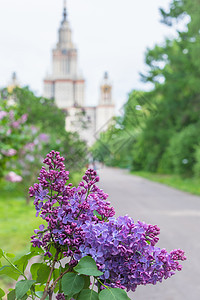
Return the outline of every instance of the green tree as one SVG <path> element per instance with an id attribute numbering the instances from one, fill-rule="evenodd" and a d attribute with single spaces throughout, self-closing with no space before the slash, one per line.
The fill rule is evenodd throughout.
<path id="1" fill-rule="evenodd" d="M 53 149 L 60 151 L 66 160 L 66 164 L 68 164 L 72 171 L 76 171 L 85 166 L 87 159 L 87 155 L 88 151 L 86 143 L 80 139 L 78 133 L 69 132 L 65 130 L 65 119 L 67 115 L 66 111 L 59 109 L 55 104 L 53 99 L 48 99 L 41 97 L 36 97 L 32 91 L 30 91 L 28 87 L 23 88 L 16 88 L 14 92 L 17 103 L 22 114 L 27 112 L 28 116 L 27 122 L 30 124 L 40 128 L 40 132 L 50 135 L 50 139 L 43 151 L 44 154 L 48 152 Z"/>
<path id="2" fill-rule="evenodd" d="M 199 0 L 173 0 L 168 11 L 160 10 L 162 18 L 162 22 L 168 26 L 174 26 L 177 30 L 177 36 L 174 40 L 166 39 L 162 46 L 157 45 L 152 49 L 147 49 L 145 58 L 147 67 L 147 72 L 141 75 L 141 79 L 145 82 L 151 83 L 153 87 L 150 92 L 133 91 L 129 96 L 129 98 L 124 108 L 124 116 L 117 120 L 117 125 L 122 129 L 117 131 L 107 139 L 107 145 L 115 144 L 125 135 L 128 130 L 133 138 L 123 155 L 123 161 L 127 156 L 129 162 L 134 170 L 144 170 L 156 172 L 171 172 L 192 175 L 196 161 L 193 150 L 198 146 L 198 133 L 200 129 L 199 117 L 200 105 L 200 61 L 199 57 L 200 49 L 200 9 Z M 111 129 L 100 138 L 101 141 L 111 134 Z M 121 165 L 121 155 L 120 158 L 118 162 L 110 159 L 111 164 Z M 178 149 L 181 158 L 177 159 L 177 153 L 172 151 L 173 147 Z M 185 157 L 189 163 L 181 165 Z M 192 144 L 186 146 L 187 142 Z M 178 161 L 181 162 L 178 168 Z"/>
<path id="3" fill-rule="evenodd" d="M 155 46 L 152 50 L 148 50 L 146 54 L 146 63 L 148 67 L 148 72 L 142 75 L 143 81 L 152 83 L 155 87 L 149 95 L 156 107 L 157 115 L 152 114 L 146 122 L 145 127 L 138 139 L 137 145 L 135 149 L 137 152 L 139 147 L 142 154 L 142 168 L 151 171 L 157 171 L 159 166 L 160 161 L 162 158 L 162 165 L 165 163 L 162 157 L 170 144 L 173 137 L 193 123 L 197 133 L 199 129 L 200 91 L 200 67 L 199 52 L 200 38 L 199 31 L 200 27 L 199 10 L 199 1 L 194 1 L 189 0 L 185 1 L 173 1 L 168 12 L 161 9 L 163 21 L 166 25 L 171 26 L 176 22 L 180 20 L 184 21 L 187 15 L 191 18 L 185 29 L 177 32 L 178 37 L 173 40 L 166 40 L 165 46 Z M 182 143 L 182 150 L 183 156 L 189 156 L 184 151 L 188 152 Z M 190 156 L 189 161 L 196 162 Z M 171 172 L 175 171 L 175 167 L 172 167 Z M 194 147 L 197 141 L 193 139 Z M 192 170 L 192 164 L 190 169 Z"/>
<path id="4" fill-rule="evenodd" d="M 54 130 L 59 136 L 65 132 L 65 118 L 66 114 L 60 109 L 56 106 L 53 99 L 48 99 L 41 97 L 36 97 L 32 91 L 30 91 L 28 87 L 22 88 L 17 88 L 12 92 L 15 94 L 16 100 L 22 114 L 27 112 L 28 116 L 27 122 L 38 127 L 46 133 L 52 133 Z"/>

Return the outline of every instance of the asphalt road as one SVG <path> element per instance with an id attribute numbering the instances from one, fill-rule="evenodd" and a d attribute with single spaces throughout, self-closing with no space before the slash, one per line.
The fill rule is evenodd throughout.
<path id="1" fill-rule="evenodd" d="M 139 220 L 147 222 L 145 223 L 157 224 L 161 230 L 160 239 L 158 246 L 164 248 L 168 251 L 179 248 L 183 249 L 187 255 L 187 260 L 183 262 L 183 270 L 177 273 L 170 278 L 156 285 L 139 286 L 135 292 L 128 295 L 133 300 L 200 300 L 200 197 L 188 194 L 166 186 L 161 184 L 152 182 L 142 178 L 128 174 L 128 171 L 111 168 L 103 168 L 98 171 L 100 176 L 100 186 L 105 192 L 109 194 L 109 199 L 115 208 L 117 215 L 130 215 L 135 221 Z"/>

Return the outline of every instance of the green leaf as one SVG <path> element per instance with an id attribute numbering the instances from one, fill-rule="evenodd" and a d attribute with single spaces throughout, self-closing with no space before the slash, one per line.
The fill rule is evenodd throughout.
<path id="1" fill-rule="evenodd" d="M 26 294 L 20 299 L 22 300 L 26 300 L 28 297 L 28 295 Z"/>
<path id="2" fill-rule="evenodd" d="M 3 251 L 0 247 L 0 259 L 3 255 Z"/>
<path id="3" fill-rule="evenodd" d="M 41 298 L 44 292 L 42 291 L 39 291 L 37 292 L 34 293 L 39 297 L 37 298 Z M 48 295 L 45 299 L 46 300 L 50 299 L 49 298 Z"/>
<path id="4" fill-rule="evenodd" d="M 17 280 L 20 275 L 20 273 L 16 271 L 17 270 L 13 267 L 9 265 L 4 265 L 4 266 L 0 268 L 0 275 L 6 275 L 11 278 L 15 280 Z"/>
<path id="5" fill-rule="evenodd" d="M 35 291 L 36 292 L 40 291 L 44 292 L 45 285 L 37 285 L 37 281 L 35 287 L 34 285 Z"/>
<path id="6" fill-rule="evenodd" d="M 99 299 L 98 294 L 98 293 L 90 289 L 85 289 L 83 290 L 82 290 L 78 296 L 77 300 L 97 300 Z"/>
<path id="7" fill-rule="evenodd" d="M 81 274 L 92 276 L 99 276 L 103 275 L 103 273 L 97 269 L 96 263 L 93 258 L 89 256 L 84 256 L 86 257 L 81 258 L 79 262 L 74 268 L 75 271 Z"/>
<path id="8" fill-rule="evenodd" d="M 5 293 L 0 287 L 0 298 L 2 298 L 5 294 Z"/>
<path id="9" fill-rule="evenodd" d="M 51 244 L 49 251 L 52 255 L 54 258 L 57 251 L 56 248 L 52 245 Z"/>
<path id="10" fill-rule="evenodd" d="M 127 300 L 129 299 L 127 294 L 124 290 L 117 288 L 108 288 L 110 289 L 105 289 L 100 292 L 99 296 L 99 300 Z"/>
<path id="11" fill-rule="evenodd" d="M 18 268 L 21 272 L 24 272 L 27 266 L 29 259 L 36 255 L 38 255 L 33 252 L 29 252 L 29 253 L 25 255 L 18 259 L 19 260 L 14 261 L 14 263 Z"/>
<path id="12" fill-rule="evenodd" d="M 39 254 L 43 254 L 44 252 L 44 250 L 43 249 L 38 247 L 34 247 L 31 245 L 30 249 L 31 253 L 35 253 L 35 255 Z"/>
<path id="13" fill-rule="evenodd" d="M 37 272 L 39 268 L 42 264 L 43 263 L 35 263 L 31 265 L 30 271 L 32 275 L 32 279 L 35 280 L 37 279 Z"/>
<path id="14" fill-rule="evenodd" d="M 15 293 L 15 289 L 14 289 L 8 293 L 7 296 L 7 300 L 15 300 L 16 298 Z"/>
<path id="15" fill-rule="evenodd" d="M 25 295 L 27 292 L 36 281 L 34 280 L 22 280 L 16 283 L 15 291 L 16 297 L 18 299 L 22 299 Z"/>
<path id="16" fill-rule="evenodd" d="M 84 288 L 84 289 L 88 289 L 90 285 L 90 276 L 83 275 L 82 277 L 83 277 L 85 281 Z"/>
<path id="17" fill-rule="evenodd" d="M 37 282 L 38 282 L 42 284 L 43 284 L 47 281 L 50 271 L 50 267 L 45 264 L 40 264 L 42 265 L 38 268 L 37 273 L 37 280 L 36 278 Z"/>
<path id="18" fill-rule="evenodd" d="M 77 300 L 78 298 L 79 293 L 78 293 L 74 295 L 73 295 L 73 300 Z M 71 300 L 72 298 L 71 297 L 67 298 L 67 299 Z M 67 296 L 66 295 L 66 297 L 67 297 Z"/>
<path id="19" fill-rule="evenodd" d="M 15 257 L 15 254 L 10 253 L 6 253 L 6 255 L 7 257 L 12 259 L 13 258 Z"/>
<path id="20" fill-rule="evenodd" d="M 62 278 L 61 285 L 62 283 L 62 288 L 65 295 L 72 296 L 78 293 L 83 289 L 84 285 L 85 282 L 83 277 L 77 274 L 73 273 L 69 272 L 71 273 L 66 273 Z"/>

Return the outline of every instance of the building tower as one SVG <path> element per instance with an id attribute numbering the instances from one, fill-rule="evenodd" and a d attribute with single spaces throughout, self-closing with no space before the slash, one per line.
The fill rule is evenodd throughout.
<path id="1" fill-rule="evenodd" d="M 109 79 L 108 74 L 109 73 L 105 72 L 104 77 L 100 86 L 100 97 L 99 102 L 97 107 L 96 118 L 96 127 L 97 131 L 103 131 L 107 130 L 108 126 L 109 126 L 111 121 L 115 114 L 115 106 L 114 102 L 112 98 L 112 85 Z"/>
<path id="2" fill-rule="evenodd" d="M 68 19 L 67 14 L 66 1 L 64 1 L 63 16 L 60 27 L 58 31 L 58 42 L 55 49 L 53 49 L 52 54 L 52 74 L 48 76 L 44 79 L 44 92 L 43 96 L 47 98 L 54 98 L 56 105 L 60 108 L 66 109 L 72 107 L 80 107 L 84 106 L 84 91 L 85 81 L 78 71 L 77 54 L 77 50 L 74 45 L 72 39 L 72 33 Z"/>
<path id="3" fill-rule="evenodd" d="M 58 31 L 58 42 L 56 46 L 52 51 L 52 73 L 44 79 L 44 91 L 43 96 L 50 99 L 53 98 L 57 106 L 66 112 L 65 130 L 73 132 L 78 132 L 81 139 L 86 141 L 89 146 L 91 146 L 99 136 L 100 132 L 105 131 L 111 123 L 112 119 L 115 114 L 115 106 L 112 97 L 112 85 L 108 77 L 108 73 L 106 71 L 100 87 L 100 98 L 97 106 L 86 106 L 84 98 L 85 79 L 78 73 L 77 50 L 72 41 L 72 33 L 67 14 L 66 1 L 64 1 L 63 16 L 60 27 Z"/>

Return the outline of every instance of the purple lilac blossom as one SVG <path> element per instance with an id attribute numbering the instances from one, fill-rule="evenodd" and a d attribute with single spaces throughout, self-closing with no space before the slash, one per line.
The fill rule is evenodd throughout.
<path id="1" fill-rule="evenodd" d="M 154 284 L 170 277 L 174 274 L 176 270 L 180 271 L 182 267 L 178 261 L 186 259 L 183 251 L 179 249 L 175 249 L 169 253 L 165 250 L 155 246 L 158 241 L 158 237 L 160 230 L 157 225 L 151 225 L 139 221 L 135 223 L 132 218 L 127 216 L 115 218 L 115 214 L 114 209 L 107 200 L 108 195 L 98 188 L 96 184 L 99 180 L 96 171 L 91 169 L 87 170 L 77 188 L 67 183 L 69 172 L 65 170 L 64 158 L 60 156 L 59 152 L 51 151 L 45 158 L 44 163 L 48 168 L 42 167 L 38 178 L 39 182 L 29 189 L 30 197 L 35 197 L 34 204 L 38 215 L 44 219 L 47 223 L 47 227 L 40 226 L 32 237 L 33 246 L 43 247 L 46 251 L 45 255 L 51 257 L 50 246 L 53 244 L 56 249 L 63 252 L 63 255 L 70 258 L 72 266 L 76 265 L 81 258 L 88 255 L 92 257 L 96 261 L 98 269 L 104 273 L 101 277 L 101 281 L 108 286 L 135 291 L 138 285 Z M 56 299 L 62 299 L 63 295 L 59 294 Z"/>
<path id="2" fill-rule="evenodd" d="M 0 111 L 0 120 L 2 120 L 8 113 L 4 111 Z"/>
<path id="3" fill-rule="evenodd" d="M 15 121 L 10 124 L 10 126 L 16 129 L 19 129 L 20 127 L 20 121 L 18 120 L 19 121 Z"/>
<path id="4" fill-rule="evenodd" d="M 49 135 L 45 134 L 46 133 L 41 133 L 38 137 L 39 140 L 46 143 L 49 141 Z"/>
<path id="5" fill-rule="evenodd" d="M 56 297 L 57 300 L 65 300 L 66 299 L 64 294 L 62 293 L 63 294 L 59 293 Z"/>
<path id="6" fill-rule="evenodd" d="M 23 114 L 20 119 L 20 123 L 23 124 L 27 121 L 28 117 L 28 115 L 27 114 Z"/>
<path id="7" fill-rule="evenodd" d="M 21 176 L 16 174 L 16 173 L 12 171 L 8 173 L 5 178 L 7 181 L 14 182 L 21 182 L 22 181 L 22 177 Z"/>
<path id="8" fill-rule="evenodd" d="M 7 150 L 3 150 L 1 151 L 3 155 L 4 154 L 6 156 L 10 157 L 15 155 L 17 152 L 15 149 L 11 148 Z"/>

